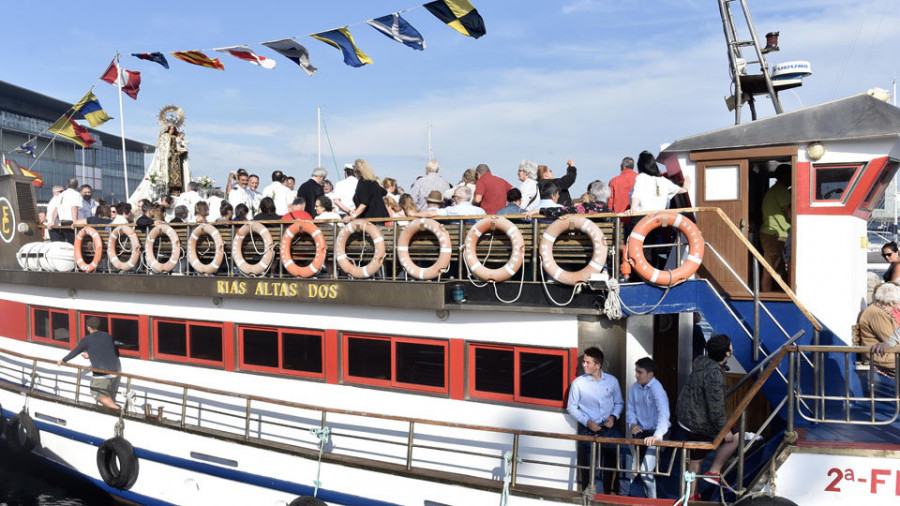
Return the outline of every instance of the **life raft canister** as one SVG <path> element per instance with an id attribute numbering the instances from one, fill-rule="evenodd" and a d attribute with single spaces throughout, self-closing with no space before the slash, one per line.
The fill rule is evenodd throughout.
<path id="1" fill-rule="evenodd" d="M 334 253 L 340 269 L 355 279 L 364 279 L 370 277 L 381 268 L 385 255 L 386 250 L 382 234 L 374 224 L 361 219 L 357 219 L 350 222 L 340 231 L 335 241 Z M 369 263 L 361 266 L 356 266 L 346 254 L 346 248 L 349 238 L 356 232 L 371 236 L 374 248 L 373 258 Z"/>
<path id="2" fill-rule="evenodd" d="M 521 267 L 524 261 L 525 242 L 517 226 L 507 219 L 501 216 L 491 216 L 479 220 L 470 230 L 467 234 L 465 242 L 464 260 L 469 269 L 475 276 L 484 281 L 501 282 L 510 279 Z M 511 253 L 508 261 L 501 267 L 494 269 L 488 268 L 480 262 L 477 256 L 477 245 L 481 237 L 489 231 L 493 232 L 498 231 L 506 234 L 511 242 Z"/>
<path id="3" fill-rule="evenodd" d="M 310 221 L 304 220 L 293 223 L 284 233 L 281 239 L 280 248 L 280 259 L 284 268 L 292 275 L 296 277 L 309 278 L 315 276 L 321 269 L 325 262 L 327 251 L 327 242 L 320 228 L 314 223 Z M 292 251 L 291 252 L 293 240 L 299 233 L 304 233 L 308 235 L 313 239 L 316 250 L 313 260 L 307 266 L 300 266 L 293 260 Z"/>
<path id="4" fill-rule="evenodd" d="M 112 230 L 109 236 L 107 247 L 107 256 L 111 265 L 120 271 L 130 271 L 137 265 L 140 259 L 140 243 L 136 233 L 132 227 L 125 225 L 121 225 Z M 130 255 L 128 261 L 124 262 L 119 258 L 116 247 L 119 239 L 123 234 L 129 241 L 131 246 Z"/>
<path id="5" fill-rule="evenodd" d="M 628 239 L 628 257 L 633 266 L 633 270 L 643 279 L 654 284 L 664 286 L 671 286 L 679 283 L 687 279 L 695 273 L 701 264 L 705 247 L 702 235 L 696 224 L 689 219 L 679 214 L 672 212 L 659 212 L 644 217 L 635 226 Z M 653 229 L 670 226 L 676 228 L 686 237 L 688 246 L 688 253 L 681 265 L 671 270 L 659 270 L 648 262 L 643 251 L 644 240 Z"/>
<path id="6" fill-rule="evenodd" d="M 563 216 L 555 221 L 546 229 L 542 235 L 539 249 L 542 265 L 545 272 L 557 281 L 566 285 L 573 286 L 588 282 L 592 275 L 601 272 L 605 265 L 607 256 L 607 248 L 603 232 L 595 223 L 583 216 Z M 553 247 L 558 237 L 564 232 L 574 232 L 579 231 L 586 235 L 591 241 L 593 252 L 591 259 L 585 267 L 577 271 L 567 271 L 558 266 L 553 256 Z"/>
<path id="7" fill-rule="evenodd" d="M 88 226 L 80 229 L 74 240 L 74 256 L 76 264 L 80 270 L 87 273 L 94 272 L 101 262 L 103 254 L 103 242 L 99 233 L 92 227 Z M 83 258 L 82 249 L 83 240 L 86 235 L 91 237 L 94 251 L 93 259 L 90 263 L 86 263 Z"/>
<path id="8" fill-rule="evenodd" d="M 205 274 L 212 274 L 216 272 L 224 259 L 224 241 L 219 231 L 213 226 L 207 223 L 203 223 L 194 228 L 188 239 L 188 247 L 187 258 L 189 263 L 195 271 Z M 212 237 L 215 250 L 215 254 L 212 262 L 205 264 L 200 261 L 197 251 L 199 238 L 204 235 L 208 235 Z"/>
<path id="9" fill-rule="evenodd" d="M 446 272 L 449 267 L 453 250 L 450 235 L 438 221 L 431 219 L 417 219 L 407 224 L 398 238 L 397 253 L 399 262 L 409 275 L 419 280 L 429 280 L 438 278 L 441 273 Z M 437 238 L 439 245 L 439 255 L 437 260 L 428 267 L 420 267 L 412 260 L 409 251 L 409 246 L 414 236 L 421 231 L 428 231 Z"/>
<path id="10" fill-rule="evenodd" d="M 274 257 L 274 240 L 269 230 L 264 224 L 257 222 L 250 222 L 242 226 L 237 232 L 232 241 L 232 260 L 241 272 L 247 275 L 257 276 L 265 273 L 271 264 Z M 247 262 L 244 257 L 242 250 L 244 242 L 251 232 L 260 236 L 263 242 L 263 252 L 261 257 L 258 262 L 252 264 Z"/>
<path id="11" fill-rule="evenodd" d="M 154 227 L 148 232 L 145 243 L 145 259 L 146 263 L 154 272 L 161 273 L 169 272 L 174 269 L 181 255 L 181 248 L 177 232 L 170 226 L 166 224 L 159 224 Z M 169 260 L 165 263 L 161 263 L 158 261 L 153 247 L 156 240 L 161 234 L 165 234 L 171 242 L 171 252 Z"/>

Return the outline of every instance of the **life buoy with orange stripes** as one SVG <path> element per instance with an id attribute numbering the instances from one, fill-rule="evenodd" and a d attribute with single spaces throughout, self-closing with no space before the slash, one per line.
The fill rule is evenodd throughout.
<path id="1" fill-rule="evenodd" d="M 130 271 L 137 265 L 140 259 L 140 242 L 133 228 L 126 225 L 121 225 L 113 229 L 110 234 L 107 245 L 107 255 L 112 266 L 120 271 Z M 126 263 L 119 258 L 116 247 L 121 235 L 124 235 L 129 241 L 131 246 L 130 255 Z"/>
<path id="2" fill-rule="evenodd" d="M 607 248 L 603 232 L 595 223 L 583 216 L 563 216 L 552 223 L 543 233 L 539 248 L 540 257 L 544 271 L 557 281 L 566 285 L 575 286 L 587 282 L 593 274 L 600 273 L 605 266 L 607 255 Z M 591 240 L 593 252 L 591 259 L 585 267 L 577 271 L 567 271 L 558 266 L 553 256 L 553 247 L 558 237 L 565 232 L 577 232 L 583 233 Z"/>
<path id="3" fill-rule="evenodd" d="M 147 234 L 145 242 L 145 261 L 151 270 L 158 273 L 166 273 L 173 270 L 181 256 L 181 248 L 177 232 L 170 226 L 166 224 L 160 224 L 153 227 Z M 154 251 L 154 244 L 156 240 L 161 234 L 165 234 L 170 241 L 171 245 L 171 253 L 168 261 L 164 263 L 159 262 Z"/>
<path id="4" fill-rule="evenodd" d="M 397 253 L 399 262 L 409 275 L 417 279 L 424 280 L 436 279 L 449 268 L 452 254 L 452 247 L 450 235 L 438 221 L 432 219 L 420 218 L 408 223 L 398 238 Z M 428 231 L 438 239 L 439 247 L 439 255 L 437 261 L 427 268 L 419 267 L 411 258 L 409 251 L 409 246 L 414 236 L 421 231 Z"/>
<path id="5" fill-rule="evenodd" d="M 679 214 L 671 212 L 659 212 L 644 217 L 635 226 L 628 239 L 628 257 L 633 266 L 635 272 L 642 278 L 651 283 L 663 286 L 671 286 L 679 283 L 687 279 L 695 273 L 701 264 L 705 246 L 702 234 L 696 224 L 689 219 Z M 676 228 L 686 237 L 689 249 L 687 256 L 681 265 L 671 270 L 661 270 L 657 269 L 647 261 L 643 251 L 644 240 L 651 231 L 657 228 L 670 226 Z"/>
<path id="6" fill-rule="evenodd" d="M 380 231 L 373 223 L 358 219 L 352 221 L 342 228 L 335 240 L 334 253 L 340 269 L 355 279 L 365 279 L 370 277 L 381 268 L 385 257 L 385 249 L 384 239 Z M 350 260 L 346 253 L 346 246 L 350 237 L 357 232 L 370 236 L 374 247 L 373 259 L 367 264 L 358 267 Z"/>
<path id="7" fill-rule="evenodd" d="M 521 267 L 524 261 L 525 242 L 517 226 L 504 217 L 495 215 L 481 219 L 471 228 L 466 237 L 464 255 L 464 259 L 469 269 L 475 276 L 484 281 L 501 282 L 510 279 Z M 480 262 L 477 256 L 477 245 L 481 237 L 489 231 L 493 233 L 497 231 L 505 233 L 511 242 L 511 254 L 506 264 L 499 268 L 493 269 L 488 268 Z"/>
<path id="8" fill-rule="evenodd" d="M 281 239 L 280 246 L 280 259 L 285 269 L 292 275 L 296 277 L 309 278 L 315 276 L 320 270 L 324 264 L 326 258 L 327 248 L 327 242 L 322 232 L 317 225 L 310 221 L 305 220 L 294 222 L 284 233 Z M 316 252 L 312 262 L 305 266 L 300 266 L 295 263 L 292 256 L 291 248 L 294 238 L 302 232 L 310 235 L 314 242 L 316 248 Z"/>
<path id="9" fill-rule="evenodd" d="M 264 224 L 257 222 L 250 222 L 242 226 L 237 232 L 232 241 L 232 260 L 241 272 L 248 275 L 258 276 L 264 273 L 269 267 L 274 257 L 274 240 L 269 230 Z M 252 264 L 247 262 L 244 257 L 242 251 L 244 240 L 251 232 L 260 236 L 263 242 L 263 252 L 259 261 Z"/>
<path id="10" fill-rule="evenodd" d="M 101 262 L 103 253 L 103 242 L 99 233 L 92 227 L 88 226 L 80 229 L 74 241 L 74 256 L 76 264 L 80 270 L 87 273 L 94 272 Z M 94 254 L 93 259 L 90 263 L 86 263 L 83 258 L 82 249 L 83 240 L 86 235 L 92 239 Z"/>
<path id="11" fill-rule="evenodd" d="M 205 274 L 212 274 L 216 272 L 224 259 L 224 241 L 219 231 L 212 225 L 207 223 L 196 225 L 188 239 L 188 246 L 187 257 L 190 264 L 195 271 Z M 210 263 L 206 264 L 200 261 L 197 251 L 199 238 L 205 235 L 212 236 L 215 250 L 214 258 Z"/>

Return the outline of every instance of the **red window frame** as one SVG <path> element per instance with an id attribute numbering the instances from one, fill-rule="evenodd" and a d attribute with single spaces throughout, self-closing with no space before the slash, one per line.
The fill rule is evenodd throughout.
<path id="1" fill-rule="evenodd" d="M 350 333 L 342 333 L 342 374 L 345 382 L 415 391 L 435 393 L 449 395 L 449 342 L 445 340 L 430 339 Z M 396 347 L 397 343 L 403 343 L 420 344 L 432 346 L 439 346 L 443 348 L 444 375 L 444 387 L 436 387 L 400 382 L 396 380 L 397 374 Z M 352 339 L 365 339 L 387 341 L 391 342 L 391 351 L 390 355 L 391 365 L 391 380 L 381 380 L 349 375 L 349 347 L 348 340 Z"/>
<path id="2" fill-rule="evenodd" d="M 468 352 L 467 396 L 471 398 L 536 405 L 554 407 L 563 407 L 566 400 L 565 393 L 569 380 L 570 359 L 569 350 L 563 349 L 538 348 L 491 344 L 469 343 Z M 521 396 L 521 353 L 558 356 L 562 358 L 562 389 L 559 401 Z M 512 395 L 493 392 L 488 392 L 476 390 L 475 385 L 476 361 L 474 351 L 478 349 L 488 349 L 510 351 L 514 352 L 514 387 Z"/>
<path id="3" fill-rule="evenodd" d="M 880 201 L 883 196 L 886 189 L 895 176 L 900 164 L 897 160 L 888 160 L 883 167 L 880 168 L 879 174 L 874 181 L 871 189 L 866 195 L 860 207 L 870 211 L 874 209 Z"/>
<path id="4" fill-rule="evenodd" d="M 224 367 L 226 358 L 225 335 L 225 324 L 190 320 L 186 320 L 163 318 L 153 318 L 153 348 L 154 358 L 169 360 L 177 362 L 191 363 Z M 222 361 L 217 361 L 201 359 L 191 357 L 191 328 L 196 326 L 217 328 L 221 330 L 222 338 Z M 158 329 L 159 323 L 167 323 L 184 324 L 186 327 L 186 348 L 187 356 L 173 355 L 159 352 L 158 347 Z"/>
<path id="5" fill-rule="evenodd" d="M 856 185 L 862 171 L 866 164 L 862 163 L 839 163 L 835 164 L 811 164 L 811 170 L 812 174 L 811 181 L 811 203 L 818 204 L 845 204 Z M 818 186 L 818 178 L 820 171 L 824 171 L 842 169 L 847 169 L 852 168 L 855 170 L 848 180 L 845 188 L 839 198 L 825 199 L 820 199 L 816 197 L 816 193 Z"/>
<path id="6" fill-rule="evenodd" d="M 68 310 L 45 307 L 33 307 L 30 308 L 30 336 L 32 341 L 48 344 L 65 348 L 71 348 L 74 341 L 72 337 L 75 331 L 72 327 L 72 321 Z M 35 326 L 36 318 L 35 313 L 38 311 L 48 311 L 48 323 L 50 332 L 52 332 L 53 313 L 65 315 L 69 326 L 69 337 L 68 341 L 61 341 L 53 339 L 52 336 L 38 336 L 35 332 L 36 324 Z"/>
<path id="7" fill-rule="evenodd" d="M 114 318 L 122 320 L 131 320 L 137 322 L 138 326 L 138 350 L 129 350 L 122 348 L 117 348 L 120 355 L 139 357 L 141 356 L 141 349 L 142 341 L 141 336 L 142 330 L 140 324 L 140 320 L 139 316 L 133 315 L 128 315 L 104 313 L 83 312 L 79 314 L 81 315 L 80 322 L 82 331 L 86 330 L 86 319 L 92 316 L 107 319 L 107 328 L 112 329 L 110 318 Z"/>
<path id="8" fill-rule="evenodd" d="M 281 374 L 302 377 L 320 379 L 325 379 L 326 360 L 325 359 L 325 332 L 316 330 L 293 328 L 256 326 L 252 325 L 238 325 L 238 332 L 239 358 L 239 366 L 241 370 L 268 373 Z M 283 367 L 284 362 L 283 347 L 283 333 L 308 335 L 320 338 L 321 345 L 321 355 L 322 371 L 319 373 L 289 369 Z M 271 367 L 244 363 L 244 330 L 257 330 L 273 332 L 277 332 L 278 338 L 278 367 Z"/>

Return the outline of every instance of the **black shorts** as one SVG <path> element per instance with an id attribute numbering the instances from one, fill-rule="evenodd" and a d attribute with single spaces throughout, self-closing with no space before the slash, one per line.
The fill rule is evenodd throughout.
<path id="1" fill-rule="evenodd" d="M 682 426 L 682 430 L 684 431 L 684 441 L 701 442 L 711 442 L 715 440 L 715 435 L 712 436 L 693 432 L 687 429 Z M 716 450 L 690 449 L 689 460 L 704 460 L 709 453 Z"/>

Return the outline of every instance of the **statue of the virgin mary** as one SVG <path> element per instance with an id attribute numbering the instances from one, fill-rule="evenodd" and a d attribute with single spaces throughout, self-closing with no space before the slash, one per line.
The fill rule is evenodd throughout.
<path id="1" fill-rule="evenodd" d="M 159 113 L 158 120 L 160 127 L 160 131 L 154 156 L 142 182 L 127 200 L 134 206 L 142 199 L 157 200 L 160 196 L 168 194 L 175 196 L 180 194 L 191 180 L 190 169 L 187 154 L 187 143 L 183 140 L 183 135 L 179 138 L 179 129 L 184 125 L 184 113 L 180 107 L 173 105 L 167 105 Z"/>

